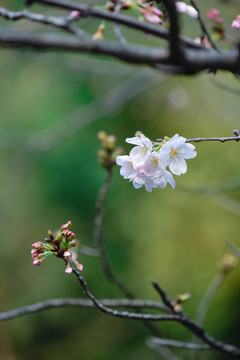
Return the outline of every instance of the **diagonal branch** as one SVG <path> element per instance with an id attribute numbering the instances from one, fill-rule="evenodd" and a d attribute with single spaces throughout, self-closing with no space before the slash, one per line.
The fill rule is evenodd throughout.
<path id="1" fill-rule="evenodd" d="M 198 14 L 198 20 L 203 34 L 204 34 L 211 45 L 214 50 L 219 51 L 216 45 L 212 40 L 210 35 L 207 29 L 201 16 L 200 11 L 198 7 L 195 2 L 195 0 L 190 0 L 191 5 L 194 7 Z"/>

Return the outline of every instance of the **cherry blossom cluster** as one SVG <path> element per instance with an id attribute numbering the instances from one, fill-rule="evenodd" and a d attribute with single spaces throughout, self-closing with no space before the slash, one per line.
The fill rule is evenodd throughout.
<path id="1" fill-rule="evenodd" d="M 121 155 L 116 158 L 117 165 L 121 166 L 120 173 L 124 179 L 128 179 L 133 184 L 134 188 L 138 189 L 144 186 L 147 192 L 151 192 L 153 188 L 166 188 L 168 182 L 175 189 L 175 181 L 172 175 L 180 175 L 186 173 L 187 169 L 187 165 L 185 159 L 189 159 L 193 158 L 197 155 L 194 145 L 186 143 L 186 138 L 182 137 L 177 134 L 171 138 L 167 137 L 166 136 L 162 142 L 153 142 L 140 132 L 137 132 L 133 138 L 127 138 L 125 142 L 135 145 L 130 152 L 129 155 Z M 167 170 L 168 167 L 170 171 Z"/>
<path id="2" fill-rule="evenodd" d="M 72 266 L 75 265 L 79 271 L 83 271 L 83 265 L 79 263 L 76 259 L 76 254 L 70 249 L 76 246 L 76 242 L 75 235 L 70 229 L 72 224 L 70 220 L 67 223 L 62 225 L 59 232 L 55 239 L 52 232 L 49 229 L 49 238 L 45 238 L 45 242 L 36 242 L 32 244 L 33 250 L 32 248 L 31 253 L 33 260 L 33 265 L 37 266 L 41 265 L 44 260 L 50 255 L 52 255 L 64 259 L 67 265 L 65 271 L 67 273 L 72 273 Z"/>

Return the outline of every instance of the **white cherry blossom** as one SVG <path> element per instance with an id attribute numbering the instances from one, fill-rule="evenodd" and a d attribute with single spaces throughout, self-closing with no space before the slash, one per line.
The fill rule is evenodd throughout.
<path id="1" fill-rule="evenodd" d="M 130 152 L 130 157 L 131 157 L 135 167 L 140 166 L 144 163 L 147 156 L 147 155 L 151 153 L 153 146 L 153 145 L 150 139 L 148 139 L 145 135 L 141 134 L 140 135 L 132 138 L 127 138 L 125 142 L 136 145 Z"/>
<path id="2" fill-rule="evenodd" d="M 189 159 L 194 158 L 197 154 L 195 150 L 195 146 L 191 144 L 186 144 L 186 138 L 180 136 L 177 134 L 174 136 L 161 147 L 160 152 L 159 159 L 164 168 L 168 166 L 171 172 L 176 175 L 180 175 L 186 173 L 187 169 L 187 165 L 185 159 Z"/>
<path id="3" fill-rule="evenodd" d="M 121 166 L 120 172 L 121 176 L 123 176 L 124 179 L 132 179 L 136 176 L 138 171 L 134 168 L 132 160 L 130 156 L 126 155 L 118 155 L 116 159 L 116 164 L 120 166 Z"/>

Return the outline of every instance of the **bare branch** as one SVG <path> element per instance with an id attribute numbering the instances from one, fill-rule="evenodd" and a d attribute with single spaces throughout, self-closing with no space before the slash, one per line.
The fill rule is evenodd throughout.
<path id="1" fill-rule="evenodd" d="M 227 354 L 233 357 L 240 358 L 240 349 L 232 345 L 226 344 L 220 341 L 216 340 L 190 319 L 184 314 L 160 315 L 156 315 L 140 313 L 133 313 L 125 311 L 123 312 L 111 309 L 112 308 L 107 307 L 100 303 L 88 289 L 87 284 L 85 280 L 77 270 L 73 268 L 73 273 L 77 278 L 86 296 L 91 299 L 95 306 L 102 312 L 108 315 L 120 318 L 125 318 L 134 320 L 145 321 L 175 321 L 181 324 L 189 330 L 195 335 L 202 340 L 207 344 L 211 346 L 211 348 Z M 164 298 L 167 305 L 171 299 L 166 295 Z"/>
<path id="2" fill-rule="evenodd" d="M 82 30 L 78 28 L 75 28 L 72 23 L 75 19 L 69 16 L 61 17 L 51 16 L 33 13 L 26 10 L 15 12 L 6 9 L 2 7 L 0 7 L 0 16 L 4 17 L 6 19 L 14 21 L 17 21 L 21 19 L 27 19 L 31 21 L 53 26 L 53 27 L 60 28 L 77 35 L 85 36 L 90 38 L 90 35 L 89 35 Z"/>
<path id="3" fill-rule="evenodd" d="M 41 311 L 53 308 L 64 307 L 81 307 L 96 308 L 92 301 L 87 299 L 82 299 L 66 298 L 64 299 L 53 299 L 40 302 L 22 307 L 9 311 L 0 313 L 0 321 L 8 320 L 24 315 Z M 167 310 L 164 305 L 159 302 L 150 300 L 128 299 L 101 299 L 100 301 L 104 306 L 119 307 L 121 308 L 128 307 L 139 309 L 137 308 L 143 308 L 154 309 L 167 312 Z"/>
<path id="4" fill-rule="evenodd" d="M 76 38 L 72 36 L 61 36 L 56 34 L 44 33 L 34 33 L 22 31 L 11 31 L 0 27 L 0 45 L 4 46 L 17 48 L 20 47 L 47 50 L 64 50 L 78 52 L 106 55 L 111 56 L 130 63 L 141 64 L 147 64 L 152 66 L 156 64 L 171 64 L 169 53 L 167 49 L 133 45 L 122 46 L 121 44 L 109 41 L 98 41 L 82 38 Z M 182 69 L 181 73 L 194 73 L 211 68 L 226 70 L 237 73 L 240 69 L 239 52 L 237 48 L 220 52 L 212 50 L 198 50 L 188 49 L 185 53 L 185 59 L 182 65 Z"/>

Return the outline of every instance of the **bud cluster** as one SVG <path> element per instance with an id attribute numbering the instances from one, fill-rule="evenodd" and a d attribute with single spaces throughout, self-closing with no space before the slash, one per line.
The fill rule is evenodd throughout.
<path id="1" fill-rule="evenodd" d="M 123 154 L 123 149 L 119 147 L 116 147 L 116 143 L 117 139 L 115 135 L 109 135 L 105 132 L 104 131 L 100 131 L 97 136 L 101 143 L 102 148 L 98 150 L 98 160 L 99 164 L 107 170 L 111 170 L 114 165 L 115 165 L 117 156 Z"/>
<path id="2" fill-rule="evenodd" d="M 70 220 L 67 223 L 62 225 L 59 232 L 55 239 L 53 234 L 49 229 L 49 238 L 45 238 L 45 242 L 36 242 L 32 244 L 33 250 L 32 248 L 31 253 L 33 260 L 33 265 L 37 266 L 41 265 L 44 260 L 50 255 L 52 255 L 64 259 L 67 265 L 65 272 L 70 274 L 72 271 L 72 265 L 75 265 L 79 271 L 83 271 L 83 265 L 78 262 L 71 251 L 70 252 L 71 248 L 75 247 L 76 245 L 75 233 L 70 230 L 72 224 Z"/>

